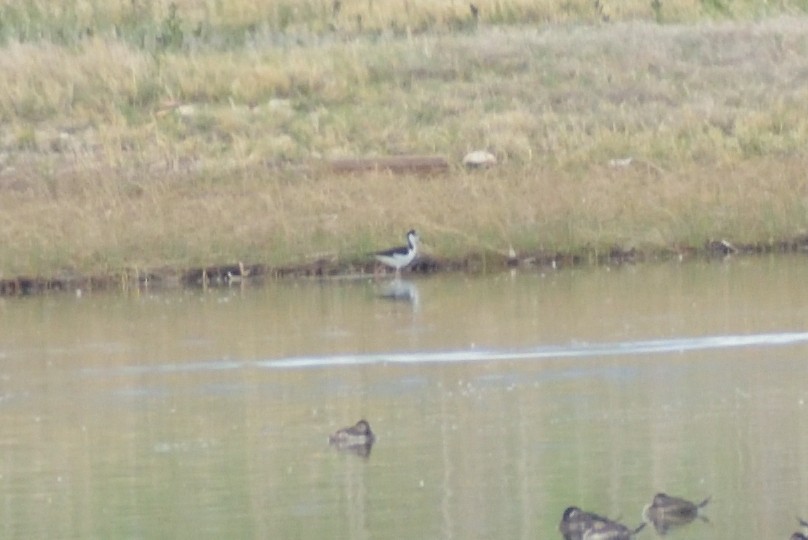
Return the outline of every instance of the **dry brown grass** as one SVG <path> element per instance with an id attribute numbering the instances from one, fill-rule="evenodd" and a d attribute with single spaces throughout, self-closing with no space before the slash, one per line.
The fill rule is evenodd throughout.
<path id="1" fill-rule="evenodd" d="M 736 242 L 770 242 L 807 233 L 805 169 L 808 124 L 808 27 L 800 17 L 761 21 L 662 26 L 645 22 L 533 27 L 482 26 L 472 31 L 314 39 L 299 45 L 273 43 L 267 35 L 239 49 L 203 45 L 156 52 L 109 36 L 86 37 L 71 47 L 46 42 L 5 44 L 0 62 L 4 76 L 0 104 L 0 276 L 114 271 L 122 268 L 248 262 L 279 264 L 330 255 L 346 260 L 399 239 L 411 225 L 419 229 L 434 253 L 455 258 L 472 251 L 606 249 L 612 245 L 661 249 L 723 237 Z M 444 154 L 457 163 L 467 150 L 483 147 L 498 154 L 500 167 L 472 174 L 457 168 L 439 177 L 332 176 L 317 167 L 320 158 L 408 153 Z M 609 167 L 609 160 L 633 156 L 629 167 Z"/>
<path id="2" fill-rule="evenodd" d="M 540 250 L 574 252 L 612 248 L 664 250 L 682 246 L 699 246 L 709 238 L 726 238 L 734 242 L 772 242 L 808 232 L 808 185 L 803 174 L 808 162 L 805 158 L 767 159 L 746 162 L 743 166 L 687 164 L 675 172 L 659 172 L 640 165 L 622 170 L 597 165 L 582 174 L 549 169 L 516 169 L 471 173 L 460 170 L 434 178 L 398 177 L 380 173 L 354 176 L 322 174 L 282 176 L 265 168 L 234 169 L 225 176 L 199 178 L 192 171 L 142 180 L 132 179 L 119 187 L 119 178 L 74 176 L 54 181 L 48 193 L 17 192 L 6 195 L 0 223 L 4 236 L 4 275 L 68 271 L 113 273 L 124 268 L 182 267 L 243 261 L 275 265 L 308 263 L 320 258 L 361 259 L 360 253 L 401 241 L 407 227 L 418 227 L 432 255 L 451 258 L 488 251 L 505 253 L 511 244 L 522 254 Z"/>

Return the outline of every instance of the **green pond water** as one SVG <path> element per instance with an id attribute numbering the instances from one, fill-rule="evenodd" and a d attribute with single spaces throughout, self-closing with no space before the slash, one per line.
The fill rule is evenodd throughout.
<path id="1" fill-rule="evenodd" d="M 557 528 L 565 507 L 576 505 L 635 526 L 655 493 L 662 491 L 697 501 L 712 496 L 700 519 L 667 535 L 679 539 L 785 539 L 800 528 L 796 516 L 808 517 L 808 257 L 790 256 L 505 273 L 483 276 L 447 275 L 391 281 L 355 281 L 252 283 L 207 290 L 144 290 L 122 294 L 66 294 L 0 299 L 0 532 L 6 538 L 299 538 L 376 539 L 561 538 Z M 328 434 L 366 417 L 378 437 L 368 457 L 330 448 Z M 636 537 L 653 539 L 659 533 L 647 526 Z"/>

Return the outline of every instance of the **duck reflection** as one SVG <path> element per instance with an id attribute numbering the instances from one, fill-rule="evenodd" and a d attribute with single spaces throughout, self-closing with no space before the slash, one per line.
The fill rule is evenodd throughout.
<path id="1" fill-rule="evenodd" d="M 584 511 L 577 507 L 573 506 L 567 508 L 564 512 L 559 526 L 559 530 L 565 540 L 628 540 L 645 526 L 644 523 L 632 530 L 620 523 L 594 513 Z"/>
<path id="2" fill-rule="evenodd" d="M 366 458 L 370 455 L 375 440 L 375 436 L 372 431 L 369 424 L 366 420 L 360 419 L 355 425 L 343 428 L 338 430 L 329 436 L 329 444 L 341 452 L 350 453 Z"/>
<path id="3" fill-rule="evenodd" d="M 640 524 L 637 528 L 631 529 L 620 523 L 611 521 L 605 522 L 595 522 L 591 528 L 584 533 L 582 540 L 630 540 L 633 536 L 644 528 L 645 523 Z"/>
<path id="4" fill-rule="evenodd" d="M 699 503 L 694 503 L 682 498 L 670 496 L 664 493 L 657 493 L 654 497 L 652 503 L 646 506 L 643 511 L 643 517 L 647 523 L 651 523 L 660 535 L 664 535 L 671 529 L 689 524 L 698 517 L 705 522 L 709 520 L 700 514 L 700 510 L 708 504 L 710 496 Z"/>
<path id="5" fill-rule="evenodd" d="M 419 302 L 419 294 L 417 286 L 412 282 L 405 280 L 395 279 L 387 283 L 381 289 L 379 295 L 381 298 L 395 301 L 407 302 L 413 305 L 413 307 L 417 307 Z"/>

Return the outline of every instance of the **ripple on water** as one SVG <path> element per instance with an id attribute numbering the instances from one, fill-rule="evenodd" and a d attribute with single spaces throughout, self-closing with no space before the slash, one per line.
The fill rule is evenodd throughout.
<path id="1" fill-rule="evenodd" d="M 567 345 L 553 345 L 514 350 L 502 349 L 480 349 L 445 351 L 428 351 L 409 353 L 385 353 L 345 355 L 299 356 L 254 361 L 223 359 L 206 361 L 135 365 L 106 368 L 86 368 L 81 371 L 86 376 L 133 375 L 152 373 L 174 373 L 236 370 L 247 367 L 278 369 L 295 369 L 384 364 L 451 363 L 531 360 L 645 354 L 665 354 L 712 349 L 793 345 L 808 342 L 808 332 L 738 335 L 722 335 L 652 340 L 588 343 L 577 342 Z M 602 375 L 623 379 L 632 376 L 630 369 L 623 367 L 604 368 Z M 573 378 L 592 375 L 592 369 L 584 370 L 570 370 L 554 376 Z"/>

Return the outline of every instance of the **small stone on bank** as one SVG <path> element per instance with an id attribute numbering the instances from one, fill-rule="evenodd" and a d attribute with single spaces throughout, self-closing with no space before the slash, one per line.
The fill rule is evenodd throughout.
<path id="1" fill-rule="evenodd" d="M 497 162 L 496 156 L 486 151 L 478 150 L 467 153 L 463 160 L 463 164 L 468 168 L 486 168 L 494 166 Z"/>

